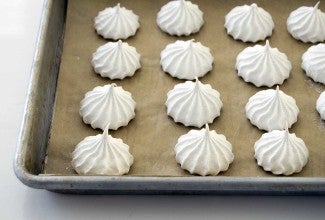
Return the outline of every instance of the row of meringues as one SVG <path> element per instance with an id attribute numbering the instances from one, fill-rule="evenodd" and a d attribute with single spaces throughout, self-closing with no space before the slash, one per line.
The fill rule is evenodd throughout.
<path id="1" fill-rule="evenodd" d="M 194 174 L 205 175 L 216 175 L 221 171 L 227 170 L 234 157 L 232 151 L 232 146 L 224 136 L 208 130 L 208 123 L 212 123 L 215 118 L 219 116 L 222 105 L 219 93 L 208 84 L 203 84 L 197 78 L 195 82 L 189 81 L 177 84 L 167 95 L 167 112 L 176 122 L 180 122 L 187 126 L 201 127 L 205 124 L 207 128 L 199 130 L 193 130 L 179 138 L 175 147 L 176 159 L 182 168 Z M 85 123 L 89 124 L 94 128 L 105 130 L 103 134 L 87 137 L 77 145 L 72 155 L 72 164 L 75 170 L 80 174 L 122 175 L 128 172 L 133 162 L 133 158 L 129 151 L 129 147 L 120 139 L 114 138 L 107 133 L 109 129 L 117 129 L 121 126 L 127 125 L 129 121 L 135 117 L 135 102 L 132 98 L 131 94 L 115 84 L 111 84 L 101 87 L 96 87 L 91 91 L 87 93 L 81 103 L 80 113 Z M 251 123 L 260 129 L 268 131 L 254 145 L 256 162 L 267 171 L 277 174 L 291 175 L 302 170 L 308 159 L 308 150 L 303 140 L 288 132 L 288 128 L 297 121 L 299 110 L 294 99 L 277 88 L 275 90 L 269 89 L 260 91 L 251 97 L 245 107 L 247 117 Z M 323 118 L 325 115 L 325 92 L 323 92 L 317 101 L 317 109 Z"/>
<path id="2" fill-rule="evenodd" d="M 225 17 L 225 26 L 227 33 L 237 40 L 241 40 L 244 42 L 255 42 L 263 40 L 272 35 L 274 24 L 272 17 L 267 11 L 253 3 L 254 4 L 238 6 L 232 9 Z M 157 24 L 163 31 L 171 35 L 184 36 L 199 32 L 204 23 L 203 13 L 196 4 L 183 0 L 178 0 L 169 2 L 160 9 L 157 16 Z M 139 16 L 132 11 L 118 5 L 114 7 L 109 7 L 99 13 L 95 19 L 95 28 L 98 34 L 105 38 L 114 40 L 125 39 L 134 35 L 140 26 L 139 21 Z M 321 42 L 325 40 L 325 14 L 318 8 L 319 2 L 313 7 L 309 7 L 303 6 L 291 12 L 287 20 L 287 28 L 290 34 L 295 38 L 304 42 Z"/>
<path id="3" fill-rule="evenodd" d="M 272 48 L 267 40 L 265 46 L 257 45 L 246 48 L 238 54 L 235 65 L 239 75 L 247 82 L 253 83 L 256 87 L 265 86 L 271 87 L 275 85 L 281 85 L 285 79 L 289 78 L 292 66 L 285 53 L 280 52 L 277 48 Z M 175 42 L 167 45 L 160 55 L 160 62 L 163 70 L 172 76 L 181 79 L 193 80 L 197 77 L 202 77 L 213 69 L 213 57 L 209 48 L 193 40 L 186 41 L 178 40 Z M 133 76 L 138 69 L 141 68 L 140 55 L 133 46 L 120 40 L 117 42 L 109 42 L 104 45 L 99 47 L 93 54 L 92 61 L 92 65 L 95 71 L 103 77 L 107 77 L 111 79 L 124 79 L 122 78 Z M 302 56 L 302 63 L 301 67 L 305 70 L 306 74 L 316 82 L 325 83 L 325 43 L 311 46 Z"/>

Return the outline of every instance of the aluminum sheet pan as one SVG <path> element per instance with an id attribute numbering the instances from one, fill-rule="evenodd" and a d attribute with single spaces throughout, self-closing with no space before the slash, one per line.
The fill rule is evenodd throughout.
<path id="1" fill-rule="evenodd" d="M 235 6 L 252 2 L 244 1 L 215 1 L 209 0 L 195 1 L 204 13 L 205 25 L 199 33 L 189 37 L 172 37 L 160 31 L 155 22 L 156 13 L 167 1 L 147 1 L 141 0 L 121 1 L 121 4 L 131 9 L 140 16 L 141 27 L 136 36 L 126 40 L 130 45 L 135 46 L 142 56 L 142 68 L 131 78 L 115 82 L 131 92 L 137 102 L 136 118 L 127 126 L 112 133 L 116 137 L 120 137 L 130 146 L 135 162 L 128 175 L 119 177 L 101 176 L 77 176 L 70 165 L 70 155 L 76 144 L 86 136 L 98 134 L 100 130 L 94 130 L 83 124 L 78 113 L 79 103 L 85 92 L 98 85 L 102 85 L 112 82 L 95 75 L 91 67 L 90 62 L 92 52 L 107 41 L 96 35 L 92 26 L 94 17 L 99 10 L 111 5 L 115 5 L 117 1 L 78 1 L 70 0 L 67 5 L 65 1 L 46 1 L 38 47 L 36 54 L 24 119 L 15 162 L 15 170 L 18 177 L 26 184 L 32 187 L 70 193 L 140 193 L 144 194 L 163 193 L 209 194 L 214 193 L 297 194 L 319 194 L 325 191 L 325 174 L 324 125 L 314 107 L 317 96 L 325 88 L 307 78 L 300 67 L 302 53 L 310 46 L 292 39 L 286 30 L 285 21 L 291 11 L 302 5 L 313 5 L 314 1 L 284 1 L 263 1 L 256 2 L 272 14 L 275 22 L 275 30 L 270 40 L 271 44 L 287 54 L 293 65 L 292 74 L 280 89 L 296 98 L 300 111 L 299 120 L 291 130 L 305 140 L 310 152 L 310 160 L 302 172 L 291 177 L 273 176 L 265 172 L 257 166 L 253 156 L 253 144 L 263 133 L 251 125 L 245 116 L 244 106 L 250 96 L 261 89 L 246 83 L 238 77 L 234 68 L 236 55 L 243 49 L 251 44 L 235 41 L 225 33 L 223 26 L 225 14 Z M 228 171 L 216 177 L 205 177 L 191 176 L 180 168 L 175 161 L 173 149 L 178 137 L 191 129 L 175 123 L 167 116 L 164 104 L 167 91 L 179 82 L 163 72 L 159 65 L 159 53 L 167 44 L 179 39 L 190 39 L 194 38 L 210 48 L 215 58 L 214 69 L 201 80 L 210 84 L 220 92 L 224 107 L 220 116 L 210 127 L 226 135 L 233 145 L 235 160 Z M 63 31 L 64 33 L 64 44 L 62 48 Z"/>

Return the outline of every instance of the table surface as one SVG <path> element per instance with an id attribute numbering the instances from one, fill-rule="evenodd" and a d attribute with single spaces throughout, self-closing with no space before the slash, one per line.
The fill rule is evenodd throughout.
<path id="1" fill-rule="evenodd" d="M 227 218 L 232 219 L 324 219 L 325 211 L 324 207 L 325 197 L 287 197 L 235 196 L 84 196 L 55 194 L 42 190 L 37 190 L 26 187 L 16 179 L 13 172 L 12 163 L 14 155 L 16 142 L 21 121 L 33 57 L 43 4 L 43 0 L 10 0 L 12 1 L 0 1 L 0 57 L 2 69 L 0 76 L 0 138 L 1 142 L 0 153 L 0 205 L 2 209 L 0 213 L 0 219 L 12 219 L 16 220 L 25 219 L 88 219 L 92 218 L 99 219 L 194 219 L 202 218 L 207 219 Z"/>

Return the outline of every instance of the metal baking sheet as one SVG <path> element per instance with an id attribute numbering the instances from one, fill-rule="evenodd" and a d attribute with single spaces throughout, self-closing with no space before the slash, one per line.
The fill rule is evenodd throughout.
<path id="1" fill-rule="evenodd" d="M 253 144 L 263 133 L 250 124 L 245 116 L 244 107 L 249 97 L 264 88 L 256 88 L 239 78 L 234 67 L 237 54 L 243 49 L 251 44 L 235 41 L 227 35 L 223 26 L 225 14 L 235 6 L 253 3 L 249 1 L 216 1 L 208 0 L 194 1 L 204 13 L 205 25 L 199 33 L 188 37 L 172 37 L 160 31 L 155 22 L 157 12 L 167 1 L 146 1 L 142 0 L 120 1 L 122 5 L 131 9 L 140 16 L 141 27 L 135 36 L 126 40 L 130 45 L 135 46 L 141 55 L 142 67 L 133 77 L 114 82 L 131 92 L 137 104 L 136 117 L 129 125 L 111 133 L 116 137 L 120 137 L 129 145 L 135 160 L 129 174 L 121 177 L 99 176 L 78 176 L 70 166 L 71 153 L 77 143 L 87 136 L 101 133 L 83 123 L 78 113 L 79 103 L 86 92 L 99 85 L 104 85 L 113 81 L 101 78 L 94 73 L 90 64 L 91 55 L 98 47 L 108 41 L 96 35 L 93 26 L 93 19 L 99 11 L 106 7 L 116 5 L 117 1 L 103 1 L 70 0 L 67 5 L 65 1 L 47 1 L 43 18 L 43 27 L 40 33 L 39 44 L 35 60 L 22 130 L 15 161 L 15 170 L 18 177 L 26 184 L 32 187 L 71 193 L 206 193 L 305 194 L 325 193 L 325 151 L 323 147 L 325 126 L 315 109 L 315 102 L 320 92 L 324 90 L 324 86 L 313 82 L 305 76 L 300 67 L 302 53 L 312 44 L 304 44 L 293 39 L 286 31 L 285 21 L 291 11 L 303 5 L 314 5 L 314 1 L 259 1 L 255 2 L 271 13 L 275 22 L 275 30 L 270 39 L 271 44 L 287 54 L 293 65 L 293 69 L 290 77 L 280 88 L 295 98 L 300 109 L 299 120 L 290 130 L 305 140 L 310 152 L 310 160 L 303 171 L 290 177 L 273 176 L 263 171 L 255 162 L 253 151 Z M 159 64 L 159 53 L 167 44 L 179 39 L 191 39 L 194 38 L 210 48 L 215 59 L 213 70 L 202 78 L 202 82 L 210 84 L 220 92 L 224 105 L 221 115 L 210 127 L 225 135 L 233 145 L 235 159 L 229 170 L 216 177 L 207 177 L 191 176 L 180 168 L 174 158 L 173 148 L 179 136 L 186 133 L 190 129 L 180 124 L 176 124 L 167 116 L 165 107 L 166 93 L 177 83 L 183 81 L 174 79 L 162 71 Z"/>

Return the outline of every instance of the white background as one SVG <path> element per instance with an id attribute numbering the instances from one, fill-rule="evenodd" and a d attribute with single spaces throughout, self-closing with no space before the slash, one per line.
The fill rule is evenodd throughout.
<path id="1" fill-rule="evenodd" d="M 21 121 L 30 72 L 43 2 L 42 0 L 1 0 L 0 5 L 0 120 L 0 216 L 0 220 L 40 219 L 125 219 L 226 219 L 325 219 L 325 197 L 289 197 L 209 196 L 83 196 L 55 194 L 42 190 L 37 190 L 26 187 L 16 179 L 13 172 L 12 165 L 19 128 Z"/>

